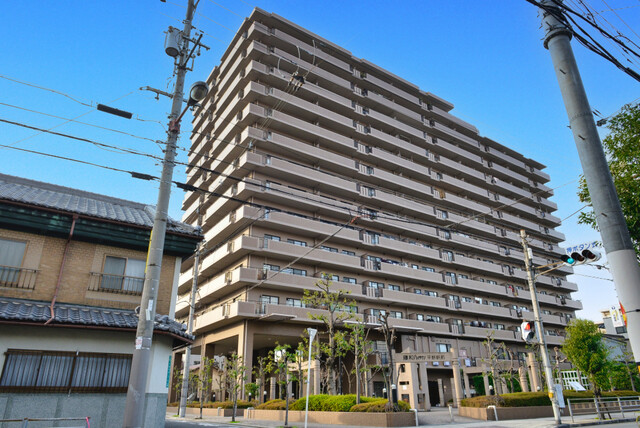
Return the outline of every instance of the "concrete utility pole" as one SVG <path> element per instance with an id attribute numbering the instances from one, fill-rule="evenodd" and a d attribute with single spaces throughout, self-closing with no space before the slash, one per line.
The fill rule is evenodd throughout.
<path id="1" fill-rule="evenodd" d="M 598 225 L 618 296 L 627 314 L 627 329 L 636 364 L 640 371 L 640 268 L 602 146 L 593 116 L 570 44 L 571 32 L 566 23 L 561 21 L 556 17 L 562 15 L 559 5 L 562 0 L 542 0 L 542 5 L 555 11 L 553 14 L 542 9 L 545 34 L 544 45 L 550 52 L 572 130 Z"/>
<path id="2" fill-rule="evenodd" d="M 144 424 L 144 416 L 146 409 L 146 389 L 150 367 L 152 338 L 154 327 L 158 289 L 161 271 L 163 253 L 168 216 L 167 212 L 169 203 L 177 140 L 179 135 L 179 121 L 181 115 L 185 77 L 187 70 L 187 62 L 191 54 L 189 50 L 189 39 L 192 27 L 191 23 L 193 18 L 195 7 L 194 0 L 189 0 L 182 38 L 182 44 L 176 70 L 176 79 L 167 140 L 156 209 L 147 258 L 144 283 L 129 382 L 126 400 L 123 427 L 128 428 L 141 428 Z"/>
<path id="3" fill-rule="evenodd" d="M 532 254 L 527 241 L 527 236 L 525 230 L 521 230 L 521 237 L 524 254 L 528 283 L 530 291 L 534 316 L 535 327 L 541 354 L 549 394 L 554 415 L 555 424 L 560 426 L 561 420 L 560 411 L 557 397 L 555 390 L 553 376 L 544 333 L 542 320 L 541 320 L 534 275 L 532 271 Z"/>
<path id="4" fill-rule="evenodd" d="M 195 308 L 195 304 L 198 285 L 200 250 L 201 246 L 199 243 L 194 256 L 193 276 L 188 321 L 188 334 L 192 334 Z M 179 414 L 180 417 L 185 417 L 186 411 L 188 388 L 189 374 L 189 361 L 191 357 L 192 344 L 189 344 L 185 352 L 185 360 L 183 372 L 182 389 L 180 401 Z M 204 199 L 204 196 L 201 192 L 199 199 L 199 205 L 197 209 L 198 219 L 198 226 L 202 226 L 202 215 L 201 210 Z M 204 361 L 201 358 L 201 370 Z M 203 384 L 200 388 L 204 388 Z"/>

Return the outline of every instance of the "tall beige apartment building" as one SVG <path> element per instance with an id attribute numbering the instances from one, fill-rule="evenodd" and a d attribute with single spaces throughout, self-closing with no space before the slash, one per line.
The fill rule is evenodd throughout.
<path id="1" fill-rule="evenodd" d="M 468 377 L 481 371 L 487 350 L 481 344 L 489 335 L 508 346 L 515 364 L 526 368 L 524 343 L 518 330 L 522 321 L 533 318 L 519 233 L 522 228 L 528 233 L 535 266 L 558 260 L 564 236 L 554 229 L 560 225 L 543 165 L 481 135 L 475 127 L 451 114 L 451 103 L 278 16 L 256 9 L 241 27 L 207 81 L 212 89 L 195 116 L 187 182 L 211 192 L 203 196 L 191 191 L 184 199 L 184 222 L 202 225 L 206 240 L 199 272 L 195 323 L 196 351 L 209 356 L 237 351 L 249 364 L 279 343 L 296 343 L 306 327 L 319 325 L 307 315 L 320 310 L 303 307 L 303 290 L 312 290 L 323 275 L 332 280 L 332 289 L 348 290 L 355 301 L 354 316 L 372 330 L 371 338 L 379 340 L 379 315 L 388 313 L 397 335 L 395 353 L 449 352 L 454 347 L 464 370 L 465 394 L 472 393 Z M 452 361 L 420 363 L 410 370 L 398 361 L 399 396 L 418 408 L 442 404 L 452 397 Z M 565 279 L 571 268 L 562 268 L 538 278 L 537 286 L 548 345 L 561 345 L 565 326 L 582 304 L 570 297 L 578 287 Z M 186 318 L 193 275 L 193 259 L 183 265 L 176 316 Z M 382 378 L 377 374 L 366 386 L 369 395 L 382 393 Z M 350 385 L 343 374 L 342 390 L 347 393 Z M 385 346 L 377 341 L 383 360 Z"/>

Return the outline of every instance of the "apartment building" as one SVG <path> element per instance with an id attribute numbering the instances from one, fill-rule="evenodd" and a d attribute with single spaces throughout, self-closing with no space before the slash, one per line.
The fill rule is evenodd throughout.
<path id="1" fill-rule="evenodd" d="M 395 353 L 428 353 L 456 351 L 465 373 L 465 394 L 473 392 L 468 377 L 482 371 L 487 350 L 481 344 L 490 336 L 508 346 L 513 362 L 525 367 L 525 348 L 519 333 L 520 322 L 533 319 L 519 232 L 523 228 L 529 236 L 535 266 L 558 260 L 564 235 L 554 229 L 560 225 L 544 165 L 480 134 L 477 128 L 452 114 L 453 104 L 280 17 L 257 8 L 243 24 L 207 80 L 212 89 L 195 116 L 187 183 L 210 191 L 204 198 L 192 191 L 185 196 L 183 222 L 202 225 L 206 243 L 201 259 L 195 328 L 197 351 L 209 356 L 237 351 L 249 363 L 279 342 L 295 344 L 311 320 L 301 296 L 324 276 L 332 280 L 332 288 L 350 291 L 357 319 L 366 324 L 377 341 L 380 314 L 388 314 L 397 335 Z M 572 269 L 563 266 L 536 279 L 548 345 L 561 345 L 565 326 L 582 304 L 570 297 L 578 287 L 565 279 Z M 418 409 L 446 403 L 453 393 L 451 360 L 420 363 L 417 370 L 400 365 L 399 395 Z M 177 317 L 187 317 L 193 259 L 181 269 Z M 368 384 L 369 395 L 382 393 L 383 381 L 378 375 Z M 341 388 L 348 392 L 346 379 Z"/>
<path id="2" fill-rule="evenodd" d="M 90 417 L 92 425 L 106 427 L 121 426 L 138 320 L 135 308 L 140 305 L 149 237 L 154 217 L 154 208 L 147 205 L 18 177 L 0 174 L 0 338 L 0 419 Z M 146 392 L 145 427 L 164 426 L 168 387 L 166 380 L 172 351 L 191 342 L 193 337 L 186 333 L 186 326 L 174 320 L 180 266 L 183 258 L 191 255 L 201 237 L 200 230 L 170 219 L 168 228 L 157 302 L 157 312 L 152 350 L 152 362 Z"/>

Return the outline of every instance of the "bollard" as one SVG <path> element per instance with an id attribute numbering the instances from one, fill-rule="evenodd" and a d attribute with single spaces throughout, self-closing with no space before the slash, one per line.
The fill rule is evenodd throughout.
<path id="1" fill-rule="evenodd" d="M 449 410 L 450 416 L 450 420 L 453 424 L 454 420 L 452 406 L 453 405 L 450 405 L 448 406 Z"/>
<path id="2" fill-rule="evenodd" d="M 495 421 L 498 421 L 497 407 L 495 405 L 491 405 L 486 407 L 488 408 L 486 409 L 493 408 L 494 412 L 494 415 Z"/>
<path id="3" fill-rule="evenodd" d="M 409 409 L 415 413 L 415 419 L 416 427 L 420 426 L 419 425 L 418 416 L 418 410 L 416 409 Z"/>

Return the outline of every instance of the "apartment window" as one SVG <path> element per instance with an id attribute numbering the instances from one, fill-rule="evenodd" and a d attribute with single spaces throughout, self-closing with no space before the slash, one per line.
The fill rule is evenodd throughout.
<path id="1" fill-rule="evenodd" d="M 125 393 L 128 385 L 132 355 L 122 354 L 25 350 L 10 349 L 5 353 L 6 357 L 0 381 L 0 391 L 6 392 L 31 393 L 38 392 L 42 393 L 61 392 Z"/>
<path id="2" fill-rule="evenodd" d="M 423 266 L 422 269 L 424 271 L 431 272 L 435 272 L 435 269 L 431 267 L 429 267 Z"/>
<path id="3" fill-rule="evenodd" d="M 319 247 L 323 250 L 328 251 L 334 253 L 338 253 L 338 249 L 333 247 L 323 246 Z"/>
<path id="4" fill-rule="evenodd" d="M 448 219 L 448 213 L 446 210 L 442 210 L 438 209 L 437 212 L 437 217 L 443 219 Z"/>
<path id="5" fill-rule="evenodd" d="M 449 230 L 441 230 L 441 237 L 448 240 L 451 239 L 451 234 Z"/>
<path id="6" fill-rule="evenodd" d="M 441 323 L 441 317 L 439 316 L 427 315 L 426 317 L 426 321 L 431 322 Z"/>
<path id="7" fill-rule="evenodd" d="M 416 320 L 423 321 L 424 321 L 424 315 L 422 314 L 416 314 Z"/>
<path id="8" fill-rule="evenodd" d="M 471 303 L 473 302 L 473 299 L 469 297 L 462 297 L 462 301 L 464 302 Z"/>
<path id="9" fill-rule="evenodd" d="M 497 330 L 505 330 L 505 325 L 503 324 L 498 324 L 496 323 L 494 327 Z"/>
<path id="10" fill-rule="evenodd" d="M 388 287 L 389 291 L 390 290 L 400 291 L 400 286 L 398 285 L 389 284 Z"/>
<path id="11" fill-rule="evenodd" d="M 548 310 L 543 310 L 542 313 L 546 315 L 551 315 L 551 312 Z"/>
<path id="12" fill-rule="evenodd" d="M 422 294 L 422 290 L 417 288 L 414 289 L 414 294 Z"/>
<path id="13" fill-rule="evenodd" d="M 371 166 L 367 166 L 366 165 L 365 170 L 368 175 L 373 175 L 374 173 L 374 168 Z"/>
<path id="14" fill-rule="evenodd" d="M 402 319 L 403 317 L 403 313 L 399 311 L 391 311 L 390 310 L 389 317 L 393 318 Z"/>
<path id="15" fill-rule="evenodd" d="M 100 288 L 106 290 L 117 290 L 129 293 L 138 294 L 142 292 L 146 264 L 145 260 L 107 256 L 105 259 Z"/>
<path id="16" fill-rule="evenodd" d="M 289 306 L 296 307 L 300 307 L 304 308 L 305 306 L 301 299 L 289 298 L 287 298 L 286 301 L 286 305 Z"/>
<path id="17" fill-rule="evenodd" d="M 269 264 L 265 263 L 264 265 L 263 263 L 263 271 L 273 271 L 277 272 L 280 271 L 280 266 L 276 265 Z"/>
<path id="18" fill-rule="evenodd" d="M 323 279 L 325 279 L 336 282 L 339 281 L 339 277 L 338 275 L 323 273 L 322 276 Z"/>
<path id="19" fill-rule="evenodd" d="M 487 282 L 488 284 L 497 285 L 497 282 L 494 280 L 487 280 Z"/>
<path id="20" fill-rule="evenodd" d="M 286 268 L 282 270 L 282 273 L 297 275 L 302 276 L 307 276 L 307 271 L 303 269 L 293 268 Z"/>
<path id="21" fill-rule="evenodd" d="M 343 251 L 342 249 L 341 254 L 350 256 L 354 256 L 356 255 L 354 251 L 344 250 Z"/>
<path id="22" fill-rule="evenodd" d="M 462 279 L 469 279 L 469 276 L 465 274 L 459 274 L 459 278 Z"/>
<path id="23" fill-rule="evenodd" d="M 417 264 L 413 264 L 411 265 L 412 269 L 419 269 L 419 266 Z"/>
<path id="24" fill-rule="evenodd" d="M 441 250 L 442 258 L 444 260 L 449 261 L 453 261 L 454 259 L 454 254 L 452 251 L 446 250 Z"/>
<path id="25" fill-rule="evenodd" d="M 343 277 L 342 283 L 343 282 L 352 284 L 356 284 L 357 282 L 356 278 L 350 277 Z"/>
<path id="26" fill-rule="evenodd" d="M 274 241 L 278 241 L 278 243 L 281 239 L 280 237 L 275 235 L 265 234 L 264 236 L 264 240 L 265 242 L 270 240 Z"/>
<path id="27" fill-rule="evenodd" d="M 436 179 L 438 180 L 442 180 L 443 178 L 443 177 L 442 173 L 438 172 L 436 172 Z"/>
<path id="28" fill-rule="evenodd" d="M 446 272 L 445 275 L 445 282 L 452 284 L 457 284 L 457 281 L 456 274 L 452 272 Z"/>
<path id="29" fill-rule="evenodd" d="M 286 241 L 290 244 L 296 245 L 297 246 L 306 247 L 307 245 L 308 244 L 304 241 L 302 241 L 294 239 L 289 239 Z"/>
<path id="30" fill-rule="evenodd" d="M 384 289 L 384 283 L 373 281 L 369 281 L 368 284 L 369 287 L 379 289 Z"/>
<path id="31" fill-rule="evenodd" d="M 449 352 L 450 350 L 451 345 L 450 344 L 440 343 L 436 343 L 436 352 L 444 353 L 445 352 Z"/>
<path id="32" fill-rule="evenodd" d="M 501 307 L 501 303 L 496 301 L 492 301 L 491 300 L 490 305 L 496 307 Z"/>
<path id="33" fill-rule="evenodd" d="M 26 248 L 26 242 L 15 241 L 11 240 L 0 239 L 0 285 L 4 286 L 13 284 L 18 282 L 21 267 Z"/>
<path id="34" fill-rule="evenodd" d="M 279 296 L 261 295 L 260 297 L 260 303 L 265 304 L 275 304 L 275 305 L 279 304 Z"/>
<path id="35" fill-rule="evenodd" d="M 433 297 L 438 297 L 438 293 L 434 291 L 425 290 L 423 293 L 425 295 Z"/>

